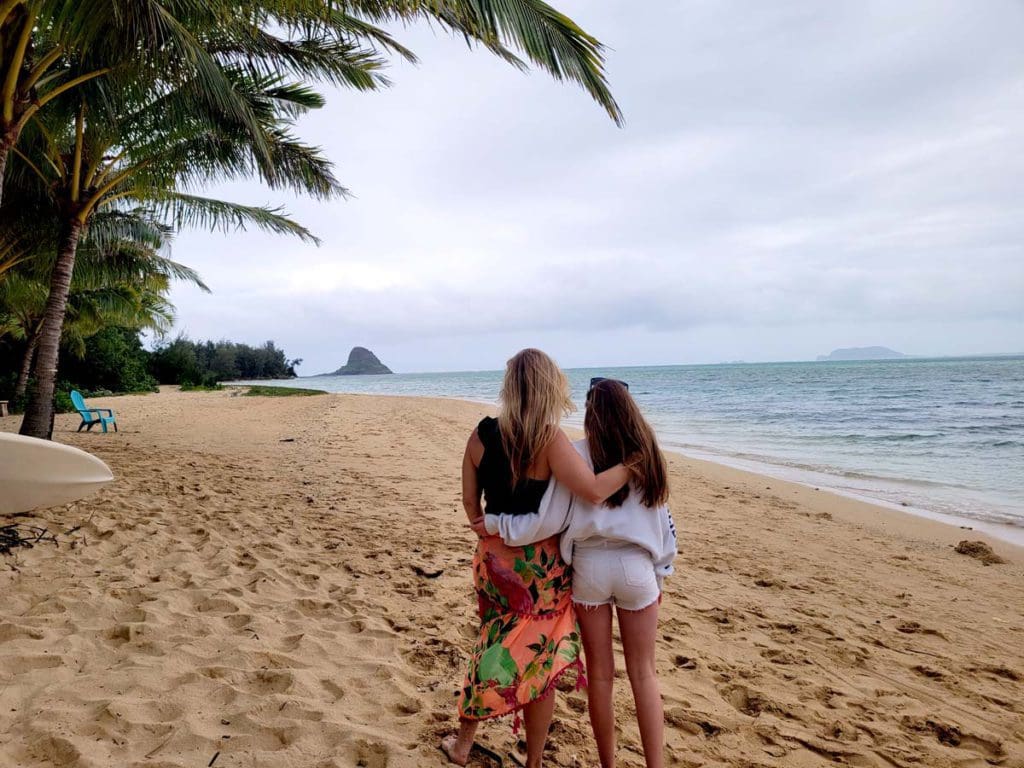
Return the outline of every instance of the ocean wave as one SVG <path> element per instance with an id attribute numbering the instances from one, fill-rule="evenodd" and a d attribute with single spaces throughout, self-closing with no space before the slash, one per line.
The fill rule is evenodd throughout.
<path id="1" fill-rule="evenodd" d="M 956 424 L 944 425 L 943 428 L 950 431 L 973 433 L 998 433 L 1019 432 L 1024 434 L 1024 423 L 1015 423 L 1007 424 L 996 423 L 992 424 L 980 424 L 958 425 Z"/>

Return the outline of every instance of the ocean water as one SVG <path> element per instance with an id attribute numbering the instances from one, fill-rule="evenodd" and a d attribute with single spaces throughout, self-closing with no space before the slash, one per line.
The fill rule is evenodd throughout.
<path id="1" fill-rule="evenodd" d="M 1017 527 L 1024 536 L 1024 357 L 991 357 L 842 362 L 810 362 L 577 369 L 567 370 L 576 404 L 582 408 L 589 377 L 599 375 L 625 380 L 666 449 L 862 497 L 918 512 Z M 310 377 L 281 383 L 338 392 L 449 397 L 495 403 L 500 387 L 501 371 L 355 377 Z M 582 426 L 582 411 L 567 419 L 568 424 Z"/>

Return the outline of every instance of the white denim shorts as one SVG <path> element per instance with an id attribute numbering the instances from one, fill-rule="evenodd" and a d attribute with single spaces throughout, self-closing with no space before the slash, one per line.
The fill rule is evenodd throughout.
<path id="1" fill-rule="evenodd" d="M 593 538 L 575 542 L 573 550 L 573 602 L 582 607 L 594 607 L 611 603 L 619 608 L 634 611 L 644 609 L 657 601 L 660 592 L 652 558 L 647 550 L 633 543 L 612 540 Z"/>

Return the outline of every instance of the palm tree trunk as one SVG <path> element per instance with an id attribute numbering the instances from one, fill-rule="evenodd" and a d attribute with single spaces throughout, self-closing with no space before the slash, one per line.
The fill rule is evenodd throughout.
<path id="1" fill-rule="evenodd" d="M 8 158 L 12 145 L 7 139 L 7 137 L 0 138 L 0 202 L 2 202 L 5 176 L 5 171 Z"/>
<path id="2" fill-rule="evenodd" d="M 5 125 L 0 132 L 0 203 L 3 199 L 6 166 L 12 150 L 17 143 L 18 136 L 20 132 L 13 126 Z"/>
<path id="3" fill-rule="evenodd" d="M 56 262 L 51 277 L 50 291 L 42 319 L 43 327 L 39 337 L 36 359 L 32 367 L 32 382 L 28 389 L 28 401 L 19 434 L 45 439 L 51 439 L 54 416 L 54 397 L 60 341 L 78 243 L 83 227 L 82 223 L 76 217 L 66 224 Z"/>
<path id="4" fill-rule="evenodd" d="M 14 394 L 15 402 L 21 401 L 24 396 L 26 391 L 32 364 L 38 344 L 43 324 L 39 323 L 33 331 L 30 337 L 22 362 L 15 388 Z"/>

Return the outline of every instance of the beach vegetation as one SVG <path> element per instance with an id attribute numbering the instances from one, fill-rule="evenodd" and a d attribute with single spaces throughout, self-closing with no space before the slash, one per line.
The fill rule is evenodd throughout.
<path id="1" fill-rule="evenodd" d="M 289 358 L 272 340 L 256 346 L 229 341 L 194 341 L 182 336 L 158 339 L 150 350 L 138 325 L 128 327 L 115 323 L 90 331 L 88 335 L 62 345 L 59 367 L 61 379 L 55 385 L 55 411 L 60 414 L 74 410 L 67 393 L 72 389 L 78 389 L 87 397 L 149 393 L 157 391 L 159 384 L 179 385 L 183 391 L 217 391 L 223 388 L 222 383 L 237 380 L 294 378 L 301 360 Z M 25 405 L 25 386 L 15 372 L 16 367 L 23 369 L 23 346 L 0 344 L 0 371 L 9 371 L 0 376 L 0 398 L 10 402 L 12 412 L 21 413 Z M 231 361 L 230 368 L 224 365 L 225 361 Z"/>
<path id="2" fill-rule="evenodd" d="M 185 381 L 180 386 L 180 391 L 186 392 L 197 391 L 222 391 L 225 387 L 217 381 L 208 380 L 200 383 L 194 383 L 191 381 Z"/>
<path id="3" fill-rule="evenodd" d="M 305 396 L 324 395 L 329 393 L 323 390 L 261 385 L 248 386 L 245 396 L 278 397 Z"/>
<path id="4" fill-rule="evenodd" d="M 270 340 L 257 347 L 223 340 L 195 342 L 182 335 L 172 340 L 164 340 L 156 345 L 150 357 L 150 370 L 161 384 L 210 385 L 219 381 L 292 378 L 296 376 L 296 367 L 302 363 L 300 359 L 288 359 L 283 350 Z"/>
<path id="5" fill-rule="evenodd" d="M 311 82 L 371 91 L 388 84 L 382 71 L 392 56 L 415 62 L 415 56 L 380 25 L 427 20 L 520 68 L 532 65 L 580 86 L 618 123 L 622 117 L 605 81 L 602 46 L 570 19 L 539 0 L 418 2 L 303 0 L 258 0 L 240 5 L 221 0 L 163 5 L 149 0 L 107 0 L 98 4 L 67 0 L 3 0 L 0 9 L 0 280 L 7 281 L 15 270 L 32 261 L 43 290 L 32 295 L 32 319 L 7 335 L 28 362 L 28 374 L 17 378 L 26 405 L 21 434 L 49 438 L 62 347 L 82 349 L 87 337 L 65 328 L 75 312 L 75 286 L 86 246 L 94 242 L 103 254 L 106 240 L 146 245 L 149 234 L 194 227 L 223 231 L 252 227 L 316 242 L 315 236 L 275 206 L 250 206 L 204 196 L 204 190 L 217 181 L 255 179 L 270 188 L 328 199 L 346 194 L 320 150 L 302 142 L 293 132 L 298 116 L 325 103 Z M 153 318 L 165 310 L 167 286 L 134 284 Z M 229 350 L 216 366 L 231 369 Z"/>

